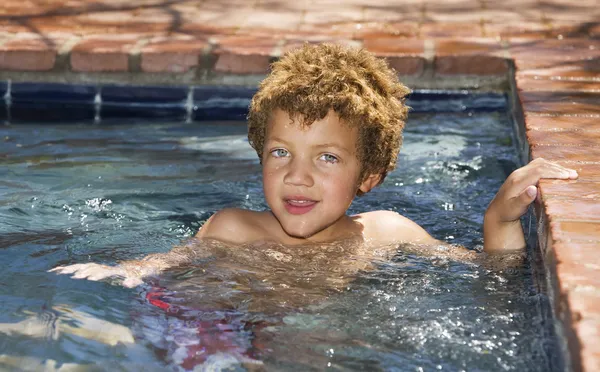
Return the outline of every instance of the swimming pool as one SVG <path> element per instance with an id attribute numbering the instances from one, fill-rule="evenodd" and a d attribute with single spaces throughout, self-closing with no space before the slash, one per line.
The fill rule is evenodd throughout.
<path id="1" fill-rule="evenodd" d="M 168 299 L 182 310 L 174 316 L 147 302 L 151 285 L 131 290 L 107 283 L 80 281 L 45 272 L 56 265 L 91 261 L 112 264 L 117 261 L 165 251 L 193 234 L 213 212 L 225 207 L 264 209 L 258 159 L 246 141 L 244 123 L 228 121 L 191 124 L 160 122 L 130 124 L 119 120 L 102 124 L 45 125 L 32 123 L 1 128 L 0 231 L 0 309 L 0 365 L 6 368 L 35 370 L 70 363 L 93 365 L 102 370 L 157 370 L 182 367 L 182 355 L 204 337 L 220 351 L 209 362 L 217 366 L 229 365 L 227 350 L 254 350 L 245 367 L 252 368 L 256 359 L 272 370 L 305 370 L 333 368 L 348 370 L 488 370 L 542 371 L 561 369 L 551 325 L 546 322 L 547 302 L 545 295 L 536 292 L 529 265 L 506 270 L 471 263 L 421 256 L 400 249 L 391 261 L 375 261 L 372 268 L 349 280 L 318 265 L 295 266 L 283 257 L 290 252 L 240 248 L 240 256 L 203 260 L 172 270 L 159 279 Z M 419 223 L 437 238 L 472 248 L 482 244 L 481 227 L 484 209 L 506 177 L 518 164 L 512 133 L 502 96 L 490 98 L 465 95 L 451 100 L 416 94 L 411 103 L 416 109 L 408 122 L 398 167 L 381 186 L 354 202 L 351 213 L 377 209 L 395 210 Z M 343 247 L 331 247 L 331 257 L 343 258 Z M 276 259 L 265 259 L 269 251 Z M 207 330 L 198 333 L 199 323 Z"/>

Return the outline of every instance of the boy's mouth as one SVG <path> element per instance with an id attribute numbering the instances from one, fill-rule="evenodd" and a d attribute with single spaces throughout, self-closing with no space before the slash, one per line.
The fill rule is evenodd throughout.
<path id="1" fill-rule="evenodd" d="M 291 197 L 284 199 L 284 205 L 286 209 L 290 214 L 299 215 L 307 213 L 313 209 L 318 202 L 314 200 L 309 199 L 302 197 Z"/>

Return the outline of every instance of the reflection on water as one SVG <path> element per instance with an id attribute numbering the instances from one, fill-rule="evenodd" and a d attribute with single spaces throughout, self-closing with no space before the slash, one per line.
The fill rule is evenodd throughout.
<path id="1" fill-rule="evenodd" d="M 559 364 L 550 325 L 546 324 L 547 298 L 534 290 L 529 265 L 519 257 L 488 258 L 475 252 L 462 253 L 447 247 L 392 246 L 373 250 L 347 242 L 317 247 L 286 247 L 268 243 L 232 249 L 210 245 L 211 255 L 177 268 L 135 290 L 120 287 L 117 280 L 102 283 L 76 280 L 46 272 L 54 265 L 91 261 L 109 264 L 167 250 L 191 236 L 212 213 L 227 206 L 264 210 L 258 159 L 246 142 L 244 125 L 221 123 L 212 125 L 34 126 L 0 128 L 0 162 L 0 307 L 0 370 L 65 370 L 80 365 L 101 370 L 150 370 L 203 367 L 306 371 L 330 367 L 345 370 L 481 370 L 548 371 Z M 437 238 L 474 249 L 482 244 L 480 231 L 484 209 L 517 161 L 508 124 L 503 114 L 489 113 L 479 115 L 437 114 L 413 116 L 408 123 L 398 169 L 390 174 L 383 185 L 353 202 L 350 213 L 379 209 L 394 210 L 418 222 Z"/>

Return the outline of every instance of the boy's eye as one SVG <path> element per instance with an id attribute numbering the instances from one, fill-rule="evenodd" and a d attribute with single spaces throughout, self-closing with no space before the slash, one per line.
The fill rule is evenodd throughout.
<path id="1" fill-rule="evenodd" d="M 288 155 L 288 151 L 284 149 L 274 149 L 276 150 L 272 150 L 271 153 L 274 157 L 278 158 L 281 157 L 285 157 Z"/>
<path id="2" fill-rule="evenodd" d="M 329 163 L 334 163 L 338 161 L 338 158 L 335 156 L 331 154 L 323 154 L 321 157 L 321 159 Z"/>

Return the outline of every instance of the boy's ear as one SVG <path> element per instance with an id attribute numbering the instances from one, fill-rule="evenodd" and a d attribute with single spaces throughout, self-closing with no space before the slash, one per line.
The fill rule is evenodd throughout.
<path id="1" fill-rule="evenodd" d="M 378 185 L 381 179 L 381 174 L 370 174 L 365 178 L 361 184 L 360 183 L 359 189 L 362 193 L 366 193 L 370 191 L 373 188 Z"/>

